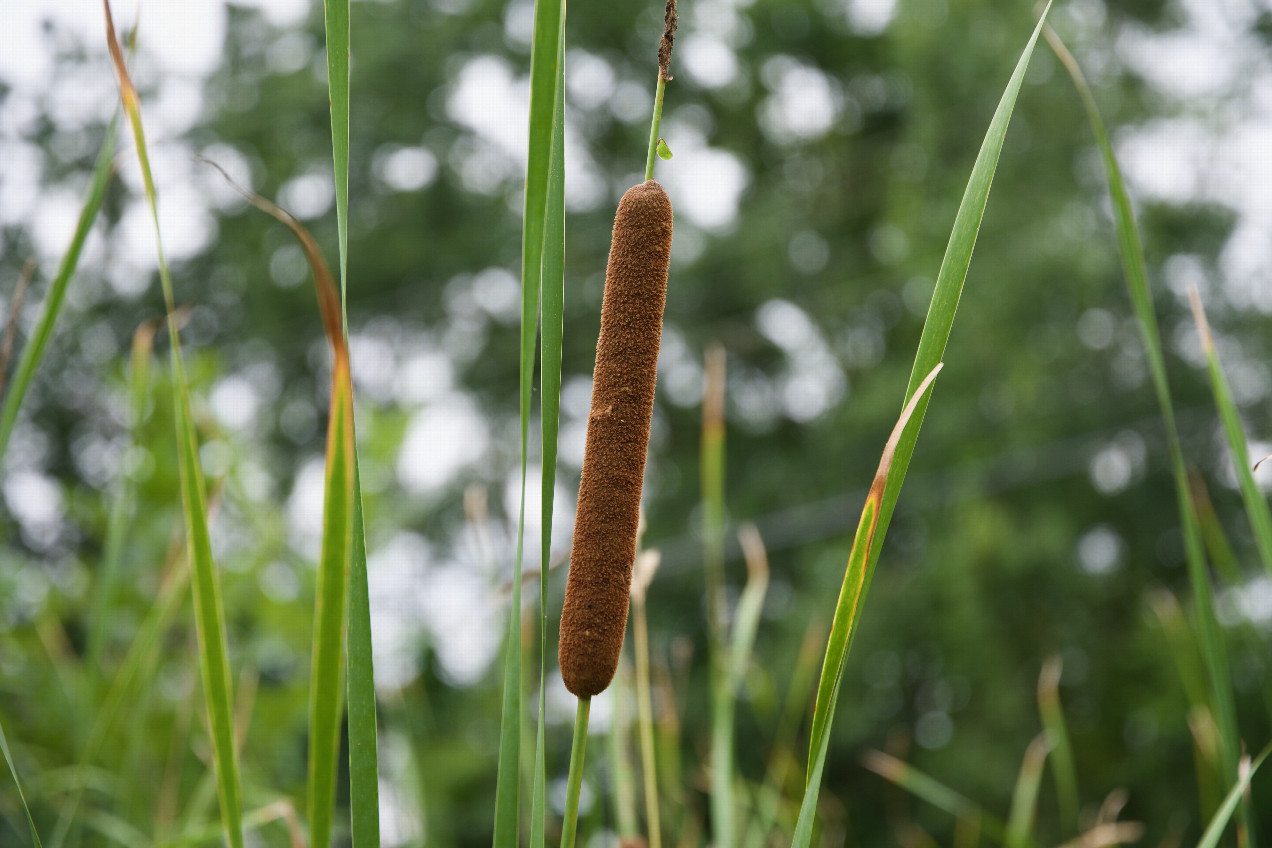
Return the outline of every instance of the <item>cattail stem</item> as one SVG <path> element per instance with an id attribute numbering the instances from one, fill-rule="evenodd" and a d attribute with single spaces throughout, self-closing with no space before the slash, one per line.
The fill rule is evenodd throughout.
<path id="1" fill-rule="evenodd" d="M 658 53 L 658 64 L 659 68 L 647 158 L 645 176 L 646 181 L 653 179 L 653 171 L 659 137 L 659 133 L 666 82 L 672 79 L 669 68 L 674 44 L 675 33 L 678 27 L 678 0 L 667 0 L 664 19 L 664 31 L 660 41 Z"/>
<path id="2" fill-rule="evenodd" d="M 578 812 L 581 789 L 583 763 L 590 709 L 590 697 L 579 697 L 578 701 L 572 746 L 566 801 L 562 831 L 561 848 L 574 848 L 576 836 Z"/>
<path id="3" fill-rule="evenodd" d="M 653 179 L 653 173 L 660 128 L 666 81 L 660 71 L 657 83 L 651 126 L 651 130 L 646 163 L 645 180 Z"/>

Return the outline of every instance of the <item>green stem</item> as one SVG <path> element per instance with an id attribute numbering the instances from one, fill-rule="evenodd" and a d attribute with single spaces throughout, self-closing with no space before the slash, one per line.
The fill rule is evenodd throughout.
<path id="1" fill-rule="evenodd" d="M 645 180 L 653 179 L 653 173 L 660 128 L 666 81 L 660 71 L 658 79 L 651 125 L 651 130 L 646 163 Z"/>
<path id="2" fill-rule="evenodd" d="M 579 698 L 574 730 L 569 773 L 566 803 L 562 832 L 561 848 L 573 848 L 575 842 L 582 777 L 582 771 L 590 707 L 590 698 Z"/>
<path id="3" fill-rule="evenodd" d="M 661 848 L 661 829 L 654 744 L 653 721 L 646 608 L 642 592 L 640 600 L 634 604 L 633 619 L 635 640 L 636 680 L 645 800 L 650 848 Z"/>

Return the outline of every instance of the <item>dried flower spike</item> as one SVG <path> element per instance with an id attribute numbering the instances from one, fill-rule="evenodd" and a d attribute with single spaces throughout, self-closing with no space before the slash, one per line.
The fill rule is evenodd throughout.
<path id="1" fill-rule="evenodd" d="M 570 566 L 560 630 L 559 660 L 566 689 L 581 698 L 597 695 L 609 685 L 616 670 L 626 626 L 641 495 L 652 412 L 674 219 L 668 195 L 656 181 L 648 180 L 627 190 L 618 207 L 606 277 L 591 403 Z"/>

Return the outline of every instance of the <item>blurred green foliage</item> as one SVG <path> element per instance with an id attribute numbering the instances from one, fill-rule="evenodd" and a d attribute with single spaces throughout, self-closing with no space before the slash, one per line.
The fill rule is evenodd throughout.
<path id="1" fill-rule="evenodd" d="M 847 670 L 824 786 L 826 844 L 914 844 L 914 825 L 948 845 L 955 824 L 860 766 L 863 751 L 881 747 L 1004 815 L 1022 755 L 1038 729 L 1035 684 L 1042 661 L 1057 653 L 1083 805 L 1126 787 L 1125 818 L 1147 823 L 1147 844 L 1203 829 L 1183 685 L 1146 592 L 1162 586 L 1188 600 L 1164 437 L 1118 265 L 1106 192 L 1079 100 L 1052 55 L 1039 48 L 1008 135 L 949 351 Z M 886 29 L 868 34 L 850 12 L 869 3 L 686 0 L 662 132 L 677 158 L 659 165 L 678 210 L 660 392 L 646 486 L 647 544 L 664 555 L 649 597 L 653 655 L 673 683 L 682 725 L 682 783 L 690 815 L 705 821 L 707 693 L 697 474 L 700 360 L 716 341 L 729 351 L 727 504 L 731 525 L 753 520 L 768 544 L 773 580 L 737 719 L 738 769 L 752 783 L 763 781 L 781 702 L 808 622 L 829 619 L 865 488 L 896 416 L 941 253 L 981 135 L 1033 20 L 1030 4 L 1000 0 L 900 0 Z M 504 492 L 514 468 L 518 328 L 480 284 L 482 271 L 519 268 L 521 164 L 498 139 L 525 137 L 520 111 L 475 126 L 456 98 L 498 113 L 497 86 L 464 88 L 474 72 L 525 87 L 527 2 L 397 0 L 355 4 L 348 291 L 374 609 L 377 555 L 405 537 L 428 540 L 418 571 L 455 563 L 486 580 L 496 606 L 511 566 Z M 103 695 L 154 599 L 180 523 L 170 407 L 158 402 L 144 425 L 145 449 L 116 456 L 125 432 L 127 339 L 160 306 L 157 285 L 122 294 L 105 268 L 120 249 L 130 188 L 121 180 L 107 198 L 104 263 L 83 268 L 5 463 L 6 511 L 0 513 L 0 713 L 46 842 L 75 787 L 85 785 L 83 846 L 101 844 L 106 820 L 162 840 L 214 815 L 187 600 L 90 770 L 74 771 Z M 242 754 L 247 809 L 303 795 L 307 672 L 316 546 L 294 514 L 322 446 L 327 368 L 318 313 L 285 229 L 239 205 L 220 204 L 208 247 L 174 266 L 178 301 L 195 305 L 184 337 L 210 486 L 220 494 L 212 532 L 223 574 L 231 654 L 249 723 Z M 567 168 L 584 172 L 568 209 L 564 361 L 566 438 L 572 389 L 590 376 L 613 205 L 642 165 L 648 112 L 661 7 L 574 3 L 567 19 Z M 387 803 L 414 845 L 485 845 L 491 828 L 499 699 L 497 663 L 460 683 L 429 627 L 411 633 L 411 667 L 381 692 Z M 1225 298 L 1219 259 L 1239 216 L 1222 203 L 1143 201 L 1140 214 L 1187 455 L 1203 477 L 1248 578 L 1258 565 L 1194 350 L 1179 268 L 1216 282 L 1205 291 L 1211 319 L 1251 386 L 1241 410 L 1256 441 L 1269 420 L 1267 315 Z M 229 5 L 223 64 L 202 83 L 203 113 L 171 147 L 237 157 L 254 189 L 273 198 L 304 175 L 331 173 L 320 8 L 298 29 L 281 30 L 252 8 Z M 1053 20 L 1092 74 L 1106 119 L 1114 130 L 1217 105 L 1171 102 L 1118 58 L 1126 31 L 1171 31 L 1188 17 L 1178 2 L 1084 2 L 1059 5 Z M 404 486 L 400 456 L 414 419 L 467 395 L 491 433 L 482 454 L 434 487 Z M 122 467 L 139 483 L 103 670 L 79 664 L 115 475 Z M 1269 737 L 1267 618 L 1252 637 L 1234 625 L 1230 648 L 1243 739 L 1257 751 Z M 735 213 L 714 226 L 697 204 L 730 206 L 728 186 L 694 177 L 694 148 L 729 156 L 742 180 Z M 20 520 L 21 474 L 53 481 L 63 509 L 47 533 Z M 249 381 L 259 408 L 231 425 L 208 399 L 233 375 Z M 22 226 L 4 227 L 0 279 L 13 280 L 34 242 Z M 25 844 L 25 822 L 10 785 L 0 788 L 0 843 Z M 583 828 L 614 827 L 599 754 Z M 727 83 L 690 64 L 694 43 L 720 45 L 735 64 Z M 409 191 L 385 169 L 402 148 L 435 171 Z M 1036 834 L 1050 844 L 1070 837 L 1046 782 Z M 569 712 L 549 729 L 549 778 L 565 775 Z M 50 155 L 48 181 L 91 169 L 92 150 L 68 163 Z M 334 257 L 335 221 L 331 211 L 306 222 Z M 1262 834 L 1272 832 L 1267 781 L 1254 782 Z M 26 140 L 56 151 L 58 128 L 43 121 Z M 735 544 L 727 562 L 729 585 L 739 589 L 745 574 Z M 447 382 L 454 388 L 411 396 L 403 381 Z M 141 76 L 142 99 L 156 96 L 161 78 Z M 1240 618 L 1232 593 L 1219 592 L 1229 622 Z M 283 826 L 262 830 L 268 844 L 286 844 Z M 566 487 L 579 473 L 563 450 Z"/>

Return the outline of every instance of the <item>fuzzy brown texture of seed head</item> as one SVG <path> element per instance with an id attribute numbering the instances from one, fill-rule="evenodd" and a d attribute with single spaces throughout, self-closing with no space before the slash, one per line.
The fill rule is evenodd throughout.
<path id="1" fill-rule="evenodd" d="M 577 697 L 591 697 L 606 689 L 615 674 L 626 627 L 641 496 L 655 390 L 656 375 L 672 241 L 673 215 L 669 198 L 657 181 L 649 180 L 626 191 L 618 206 L 607 270 L 590 409 L 569 572 L 560 629 L 559 659 L 565 687 Z"/>
<path id="2" fill-rule="evenodd" d="M 677 0 L 667 0 L 664 19 L 665 25 L 663 34 L 659 44 L 658 59 L 660 77 L 665 80 L 672 80 L 669 70 L 671 57 L 674 45 L 674 38 L 678 25 L 678 19 Z"/>

